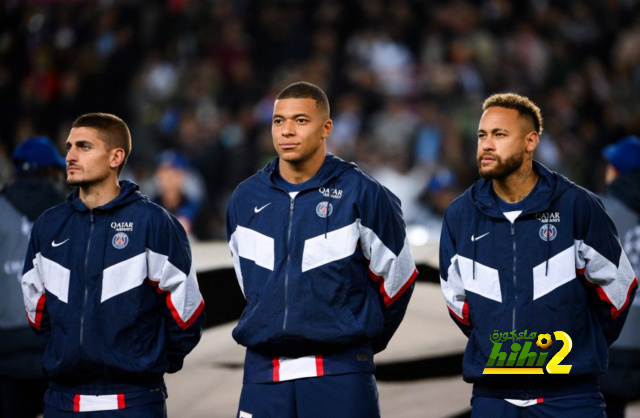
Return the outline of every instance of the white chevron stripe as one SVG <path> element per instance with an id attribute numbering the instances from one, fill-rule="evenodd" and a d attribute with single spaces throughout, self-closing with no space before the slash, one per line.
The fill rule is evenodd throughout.
<path id="1" fill-rule="evenodd" d="M 566 249 L 553 257 L 549 258 L 548 272 L 546 261 L 538 265 L 533 268 L 533 299 L 535 300 L 551 292 L 557 288 L 567 283 L 576 278 L 575 253 L 575 247 L 573 246 Z"/>
<path id="2" fill-rule="evenodd" d="M 359 236 L 359 219 L 352 224 L 330 232 L 318 236 L 305 241 L 302 262 L 302 273 L 310 270 L 347 257 L 351 255 L 355 252 Z"/>
<path id="3" fill-rule="evenodd" d="M 198 310 L 203 301 L 199 290 L 195 271 L 192 263 L 188 276 L 168 261 L 168 257 L 147 249 L 146 252 L 148 278 L 158 283 L 160 290 L 170 292 L 171 302 L 177 313 L 185 324 Z"/>
<path id="4" fill-rule="evenodd" d="M 136 256 L 105 269 L 103 273 L 103 282 L 102 286 L 101 303 L 111 298 L 141 285 L 147 277 L 147 266 L 146 253 L 142 253 Z"/>
<path id="5" fill-rule="evenodd" d="M 585 278 L 592 283 L 599 286 L 604 292 L 617 311 L 626 303 L 629 289 L 636 277 L 629 261 L 624 251 L 621 251 L 620 258 L 617 266 L 581 240 L 575 240 L 575 248 L 576 266 L 580 269 L 585 268 Z"/>
<path id="6" fill-rule="evenodd" d="M 460 273 L 457 261 L 458 256 L 454 256 L 451 261 L 448 271 L 448 278 L 446 281 L 441 278 L 440 277 L 441 287 L 447 306 L 460 318 L 464 318 L 463 310 L 466 297 L 464 286 Z"/>
<path id="7" fill-rule="evenodd" d="M 39 270 L 39 276 L 48 279 L 43 282 L 46 289 L 64 303 L 68 303 L 68 299 L 70 275 L 70 270 L 57 263 L 42 256 L 38 253 L 34 262 L 34 267 Z"/>
<path id="8" fill-rule="evenodd" d="M 246 299 L 246 295 L 244 291 L 244 286 L 242 272 L 240 264 L 240 257 L 239 257 L 237 237 L 234 232 L 231 237 L 228 244 L 232 255 L 233 265 L 239 285 L 243 294 Z"/>
<path id="9" fill-rule="evenodd" d="M 251 229 L 240 226 L 239 225 L 231 236 L 230 245 L 232 249 L 237 248 L 237 252 L 238 256 L 253 261 L 258 265 L 269 270 L 273 271 L 274 267 L 274 239 Z"/>
<path id="10" fill-rule="evenodd" d="M 391 299 L 409 282 L 414 275 L 416 268 L 410 250 L 410 246 L 407 238 L 405 236 L 403 247 L 401 251 L 397 256 L 388 248 L 384 244 L 378 237 L 373 230 L 362 225 L 359 219 L 357 222 L 360 234 L 360 242 L 363 253 L 370 261 L 369 268 L 375 275 L 384 278 L 384 288 L 387 296 Z"/>
<path id="11" fill-rule="evenodd" d="M 484 297 L 498 302 L 502 302 L 501 290 L 498 270 L 482 264 L 476 261 L 475 264 L 475 276 L 474 278 L 473 263 L 472 259 L 457 255 L 452 260 L 452 266 L 456 257 L 460 276 L 466 291 L 472 292 Z"/>

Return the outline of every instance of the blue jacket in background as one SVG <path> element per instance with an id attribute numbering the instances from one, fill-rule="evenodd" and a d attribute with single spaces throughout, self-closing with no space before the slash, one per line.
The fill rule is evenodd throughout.
<path id="1" fill-rule="evenodd" d="M 227 212 L 228 237 L 238 280 L 248 304 L 232 334 L 235 340 L 248 348 L 245 364 L 245 383 L 280 381 L 306 377 L 373 370 L 373 354 L 384 349 L 403 318 L 417 273 L 407 239 L 399 201 L 392 193 L 350 163 L 328 154 L 320 170 L 294 198 L 273 182 L 279 161 L 278 157 L 258 173 L 239 185 L 232 197 Z"/>
<path id="2" fill-rule="evenodd" d="M 84 205 L 76 190 L 64 203 L 45 212 L 34 224 L 25 263 L 22 284 L 27 314 L 44 347 L 44 371 L 51 381 L 50 389 L 62 392 L 99 395 L 132 392 L 163 386 L 162 374 L 180 371 L 185 357 L 199 341 L 204 323 L 203 300 L 198 288 L 189 242 L 183 229 L 174 217 L 141 194 L 134 182 L 120 181 L 121 192 L 115 199 L 103 206 L 91 210 Z"/>
<path id="3" fill-rule="evenodd" d="M 517 399 L 545 398 L 571 394 L 598 391 L 597 377 L 607 369 L 608 347 L 618 336 L 637 287 L 637 280 L 626 256 L 622 250 L 615 228 L 596 196 L 534 161 L 533 170 L 540 176 L 536 187 L 528 197 L 523 211 L 512 225 L 499 208 L 491 181 L 481 179 L 451 204 L 446 213 L 440 244 L 440 271 L 442 288 L 451 316 L 469 339 L 464 355 L 463 374 L 465 381 L 474 383 L 473 395 Z M 483 375 L 493 347 L 491 336 L 497 333 L 526 331 L 540 334 L 563 330 L 572 340 L 572 349 L 561 364 L 573 365 L 568 375 Z M 557 342 L 549 349 L 547 359 L 551 359 L 564 344 Z M 514 341 L 508 340 L 501 351 L 510 352 L 510 346 Z M 540 352 L 534 343 L 532 351 Z"/>

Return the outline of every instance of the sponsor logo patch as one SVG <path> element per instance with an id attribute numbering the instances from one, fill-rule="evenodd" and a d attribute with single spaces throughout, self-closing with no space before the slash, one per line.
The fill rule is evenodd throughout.
<path id="1" fill-rule="evenodd" d="M 129 240 L 128 236 L 125 233 L 121 232 L 117 232 L 119 233 L 115 234 L 112 240 L 112 244 L 116 249 L 120 249 L 125 248 L 128 244 Z"/>
<path id="2" fill-rule="evenodd" d="M 325 197 L 335 199 L 341 199 L 343 195 L 343 190 L 338 189 L 334 189 L 322 187 L 321 187 L 317 190 Z"/>
<path id="3" fill-rule="evenodd" d="M 133 222 L 112 222 L 110 226 L 115 230 L 118 232 L 125 232 L 123 231 L 132 232 L 133 230 Z"/>
<path id="4" fill-rule="evenodd" d="M 333 211 L 333 207 L 331 203 L 329 202 L 323 201 L 318 204 L 316 208 L 316 213 L 319 217 L 324 218 L 325 218 L 331 215 Z"/>
<path id="5" fill-rule="evenodd" d="M 551 241 L 555 239 L 558 233 L 557 229 L 554 225 L 547 223 L 542 225 L 539 231 L 539 234 L 540 238 L 544 241 Z"/>
<path id="6" fill-rule="evenodd" d="M 560 222 L 560 213 L 558 212 L 546 212 L 544 213 L 537 213 L 536 215 L 536 219 L 543 223 L 555 223 Z"/>

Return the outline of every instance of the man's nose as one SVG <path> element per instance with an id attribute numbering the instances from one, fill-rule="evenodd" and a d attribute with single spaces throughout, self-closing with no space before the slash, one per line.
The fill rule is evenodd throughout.
<path id="1" fill-rule="evenodd" d="M 285 121 L 283 122 L 282 131 L 282 135 L 286 137 L 289 137 L 295 135 L 295 125 L 293 121 Z"/>

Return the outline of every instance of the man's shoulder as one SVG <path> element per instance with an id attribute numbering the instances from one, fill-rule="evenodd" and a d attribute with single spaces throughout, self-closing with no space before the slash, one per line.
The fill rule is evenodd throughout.
<path id="1" fill-rule="evenodd" d="M 445 217 L 457 216 L 466 211 L 473 209 L 473 204 L 472 200 L 470 196 L 470 188 L 464 192 L 456 197 L 449 205 L 445 211 Z"/>
<path id="2" fill-rule="evenodd" d="M 234 195 L 244 193 L 249 193 L 253 192 L 257 188 L 269 188 L 260 178 L 262 172 L 258 172 L 239 183 L 233 193 Z"/>
<path id="3" fill-rule="evenodd" d="M 557 204 L 562 206 L 563 205 L 570 204 L 578 210 L 583 209 L 593 209 L 595 208 L 604 210 L 603 204 L 599 196 L 587 189 L 574 183 L 567 188 L 557 200 Z"/>
<path id="4" fill-rule="evenodd" d="M 67 202 L 62 202 L 46 210 L 37 218 L 36 223 L 39 223 L 53 221 L 55 222 L 58 218 L 62 217 L 66 218 L 68 213 L 72 209 L 65 203 Z"/>
<path id="5" fill-rule="evenodd" d="M 341 188 L 360 192 L 364 193 L 358 193 L 359 196 L 363 196 L 372 193 L 383 191 L 393 194 L 388 189 L 372 176 L 367 173 L 358 167 L 354 165 L 352 169 L 348 169 L 342 172 L 337 176 L 333 187 L 341 186 Z"/>
<path id="6" fill-rule="evenodd" d="M 122 212 L 134 212 L 138 218 L 154 221 L 160 221 L 172 218 L 173 216 L 170 212 L 160 205 L 149 200 L 145 199 L 141 199 L 122 207 Z"/>

